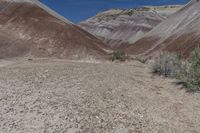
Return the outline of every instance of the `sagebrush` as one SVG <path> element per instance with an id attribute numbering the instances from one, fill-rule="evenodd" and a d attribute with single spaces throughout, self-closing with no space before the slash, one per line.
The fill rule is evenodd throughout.
<path id="1" fill-rule="evenodd" d="M 180 61 L 179 57 L 175 54 L 174 53 L 162 52 L 164 53 L 160 53 L 158 57 L 156 58 L 154 63 L 153 66 L 153 72 L 158 74 L 163 75 L 167 77 L 174 77 L 176 75 L 177 71 L 177 70 L 180 66 Z"/>
<path id="2" fill-rule="evenodd" d="M 111 55 L 110 60 L 113 61 L 117 61 L 115 60 L 121 61 L 125 61 L 129 58 L 127 54 L 125 52 L 119 51 L 115 51 L 117 52 L 113 52 Z"/>
<path id="3" fill-rule="evenodd" d="M 186 87 L 191 91 L 199 91 L 200 89 L 200 49 L 198 48 L 193 51 L 191 56 L 188 61 L 190 65 L 189 66 L 188 72 L 182 77 L 185 77 L 181 79 L 184 80 L 185 80 Z"/>
<path id="4" fill-rule="evenodd" d="M 200 91 L 200 49 L 198 48 L 196 48 L 192 53 L 190 58 L 186 59 L 181 59 L 177 54 L 173 53 L 166 52 L 162 53 L 156 58 L 152 68 L 153 68 L 153 72 L 164 76 L 169 77 L 177 78 L 180 82 L 184 84 L 188 90 L 189 91 Z"/>

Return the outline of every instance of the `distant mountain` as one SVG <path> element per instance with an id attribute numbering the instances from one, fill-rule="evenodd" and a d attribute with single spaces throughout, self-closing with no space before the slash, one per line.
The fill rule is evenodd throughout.
<path id="1" fill-rule="evenodd" d="M 48 57 L 65 58 L 79 59 L 86 58 L 100 58 L 104 57 L 107 53 L 107 49 L 109 49 L 103 42 L 87 32 L 83 30 L 69 21 L 48 8 L 37 0 L 1 0 L 0 3 L 0 58 L 4 58 L 22 56 Z"/>
<path id="2" fill-rule="evenodd" d="M 170 15 L 177 11 L 182 6 L 163 6 L 155 7 L 149 6 L 147 7 L 131 9 L 113 9 L 106 11 L 100 13 L 95 16 L 84 21 L 79 24 L 80 26 L 81 27 L 110 45 L 113 49 L 121 49 L 128 46 L 130 44 L 135 42 L 144 36 L 144 34 L 148 32 L 164 20 Z"/>
<path id="3" fill-rule="evenodd" d="M 182 55 L 186 57 L 188 57 L 190 53 L 195 47 L 200 46 L 200 1 L 198 0 L 191 0 L 187 5 L 160 24 L 151 31 L 149 33 L 126 49 L 127 52 L 131 54 L 143 54 L 150 55 L 156 53 L 154 52 L 166 50 L 172 52 L 177 52 Z"/>

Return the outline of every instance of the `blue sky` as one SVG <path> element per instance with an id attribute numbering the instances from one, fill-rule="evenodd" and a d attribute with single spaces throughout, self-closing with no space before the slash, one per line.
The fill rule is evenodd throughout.
<path id="1" fill-rule="evenodd" d="M 103 11 L 112 8 L 127 8 L 140 7 L 146 5 L 158 5 L 177 4 L 183 4 L 188 2 L 190 0 L 41 0 L 41 2 L 42 2 L 62 15 L 72 22 L 77 23 L 90 17 L 101 11 Z"/>

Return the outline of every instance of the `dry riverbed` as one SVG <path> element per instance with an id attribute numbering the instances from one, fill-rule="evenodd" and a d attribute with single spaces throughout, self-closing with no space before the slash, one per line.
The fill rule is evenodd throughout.
<path id="1" fill-rule="evenodd" d="M 82 133 L 127 133 L 131 132 L 136 133 L 198 133 L 200 130 L 200 93 L 186 93 L 184 89 L 180 86 L 176 85 L 174 80 L 168 79 L 153 75 L 147 66 L 138 62 L 122 63 L 123 64 L 105 62 L 93 63 L 89 63 L 49 59 L 19 60 L 0 60 L 0 133 L 63 133 L 67 132 L 72 133 L 78 132 Z"/>

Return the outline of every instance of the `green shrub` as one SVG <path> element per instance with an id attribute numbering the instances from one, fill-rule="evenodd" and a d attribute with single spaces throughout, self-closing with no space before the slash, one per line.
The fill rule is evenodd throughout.
<path id="1" fill-rule="evenodd" d="M 183 81 L 188 89 L 188 91 L 200 91 L 200 49 L 198 48 L 193 51 L 191 56 L 188 61 L 190 65 L 189 64 L 189 68 L 187 68 L 187 72 L 181 71 L 184 73 L 182 77 L 179 79 Z"/>
<path id="2" fill-rule="evenodd" d="M 117 51 L 115 52 L 113 52 L 110 59 L 112 61 L 120 60 L 118 61 L 124 61 L 128 59 L 128 57 L 125 52 Z"/>

